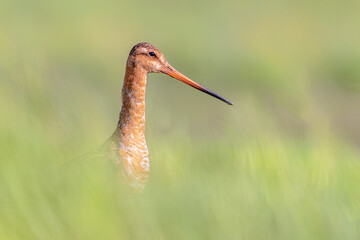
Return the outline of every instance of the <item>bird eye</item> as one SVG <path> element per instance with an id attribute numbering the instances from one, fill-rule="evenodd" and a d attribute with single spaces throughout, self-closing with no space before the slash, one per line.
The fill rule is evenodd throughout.
<path id="1" fill-rule="evenodd" d="M 155 52 L 149 52 L 149 55 L 153 57 L 156 56 Z"/>

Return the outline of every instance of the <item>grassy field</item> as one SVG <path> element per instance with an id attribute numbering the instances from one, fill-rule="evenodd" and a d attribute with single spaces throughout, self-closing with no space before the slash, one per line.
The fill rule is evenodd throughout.
<path id="1" fill-rule="evenodd" d="M 360 28 L 359 1 L 294 1 L 290 2 L 242 1 L 209 2 L 205 1 L 101 1 L 0 1 L 0 239 L 266 239 L 360 239 L 360 124 Z M 131 47 L 140 41 L 147 41 L 158 47 L 173 66 L 194 80 L 234 102 L 235 106 L 229 106 L 161 74 L 149 74 L 147 90 L 147 141 L 150 152 L 151 174 L 147 187 L 141 194 L 131 194 L 121 182 L 117 171 L 111 163 L 97 159 L 80 162 L 70 159 L 95 149 L 107 139 L 115 128 L 121 106 L 120 95 L 126 59 Z"/>

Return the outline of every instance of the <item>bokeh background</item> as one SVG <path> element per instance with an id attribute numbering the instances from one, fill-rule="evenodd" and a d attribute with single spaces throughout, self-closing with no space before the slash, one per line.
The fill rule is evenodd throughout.
<path id="1" fill-rule="evenodd" d="M 0 239 L 360 239 L 360 233 L 360 123 L 360 2 L 355 0 L 335 1 L 172 1 L 90 1 L 80 0 L 46 1 L 6 0 L 0 2 Z M 94 150 L 107 139 L 115 128 L 121 105 L 120 96 L 127 54 L 135 43 L 148 41 L 159 48 L 173 66 L 194 80 L 234 102 L 235 106 L 229 106 L 166 76 L 149 74 L 147 90 L 147 140 L 150 151 L 151 175 L 147 186 L 141 194 L 130 194 L 118 179 L 118 173 L 110 163 L 96 160 L 78 163 L 73 157 Z"/>

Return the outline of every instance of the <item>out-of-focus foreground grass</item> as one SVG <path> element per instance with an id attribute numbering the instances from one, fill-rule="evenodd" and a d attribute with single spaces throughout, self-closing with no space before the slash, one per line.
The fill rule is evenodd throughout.
<path id="1" fill-rule="evenodd" d="M 0 239 L 360 239 L 360 160 L 359 156 L 360 138 L 360 28 L 359 1 L 293 1 L 288 3 L 264 1 L 227 1 L 223 2 L 193 1 L 66 1 L 1 1 L 0 9 Z M 75 156 L 96 148 L 113 132 L 121 105 L 120 94 L 127 55 L 133 44 L 146 40 L 161 49 L 172 65 L 193 79 L 234 102 L 234 106 L 230 107 L 168 77 L 155 74 L 149 75 L 147 95 L 147 137 L 151 161 L 150 181 L 143 193 L 135 195 L 124 190 L 112 165 L 101 161 L 64 164 Z"/>

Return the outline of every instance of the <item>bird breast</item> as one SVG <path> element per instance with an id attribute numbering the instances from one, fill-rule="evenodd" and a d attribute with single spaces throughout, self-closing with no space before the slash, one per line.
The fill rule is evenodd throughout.
<path id="1" fill-rule="evenodd" d="M 145 138 L 141 140 L 128 137 L 129 138 L 123 138 L 115 144 L 116 152 L 115 163 L 122 166 L 121 168 L 126 181 L 130 184 L 130 186 L 136 190 L 142 190 L 146 183 L 149 175 L 150 167 L 149 156 L 148 149 L 146 143 Z"/>

